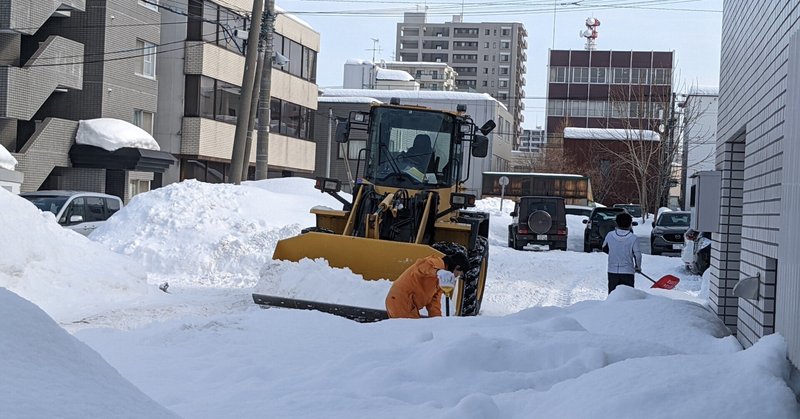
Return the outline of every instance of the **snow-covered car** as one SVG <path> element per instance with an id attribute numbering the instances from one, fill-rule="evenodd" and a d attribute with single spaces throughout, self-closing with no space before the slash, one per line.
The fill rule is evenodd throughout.
<path id="1" fill-rule="evenodd" d="M 682 211 L 663 211 L 652 225 L 653 229 L 650 236 L 651 250 L 651 254 L 655 255 L 659 255 L 666 252 L 679 253 L 684 249 L 684 233 L 689 229 L 691 216 L 690 212 Z"/>
<path id="2" fill-rule="evenodd" d="M 120 210 L 123 205 L 122 201 L 119 197 L 106 194 L 90 192 L 49 190 L 19 194 L 35 205 L 39 210 L 52 212 L 55 216 L 58 223 L 66 228 L 87 236 L 115 213 Z"/>
<path id="3" fill-rule="evenodd" d="M 681 257 L 687 270 L 701 276 L 710 265 L 710 256 L 711 244 L 710 233 L 705 232 L 701 233 L 689 228 L 684 235 L 684 247 L 681 252 Z"/>

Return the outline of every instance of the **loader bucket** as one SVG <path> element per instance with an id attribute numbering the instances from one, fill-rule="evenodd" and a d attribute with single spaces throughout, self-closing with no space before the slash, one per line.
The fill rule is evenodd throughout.
<path id="1" fill-rule="evenodd" d="M 273 255 L 273 259 L 277 260 L 298 261 L 304 258 L 314 259 L 321 258 L 326 259 L 331 267 L 348 268 L 353 272 L 361 275 L 368 280 L 385 279 L 394 280 L 412 264 L 418 259 L 432 255 L 443 256 L 444 254 L 427 245 L 372 239 L 315 232 L 311 232 L 279 241 Z"/>

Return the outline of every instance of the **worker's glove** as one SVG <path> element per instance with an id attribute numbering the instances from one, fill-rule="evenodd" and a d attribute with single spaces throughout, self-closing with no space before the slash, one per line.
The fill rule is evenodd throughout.
<path id="1" fill-rule="evenodd" d="M 451 297 L 456 284 L 456 278 L 453 273 L 447 270 L 442 269 L 437 271 L 437 274 L 439 285 L 445 295 Z"/>
<path id="2" fill-rule="evenodd" d="M 641 273 L 641 267 L 635 267 L 635 272 L 637 273 Z"/>

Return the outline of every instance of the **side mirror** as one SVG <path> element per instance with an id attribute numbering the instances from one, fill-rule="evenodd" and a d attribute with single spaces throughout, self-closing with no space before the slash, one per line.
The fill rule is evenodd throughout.
<path id="1" fill-rule="evenodd" d="M 491 132 L 493 131 L 496 126 L 496 124 L 493 120 L 489 120 L 482 126 L 479 129 L 483 135 L 487 135 Z"/>
<path id="2" fill-rule="evenodd" d="M 517 212 L 516 211 L 512 211 L 510 214 L 511 217 L 515 217 L 517 216 Z"/>
<path id="3" fill-rule="evenodd" d="M 582 222 L 584 224 L 588 224 L 589 220 L 587 219 L 583 219 Z"/>
<path id="4" fill-rule="evenodd" d="M 80 223 L 84 221 L 83 216 L 79 215 L 72 215 L 69 220 L 70 223 Z"/>
<path id="5" fill-rule="evenodd" d="M 350 128 L 350 124 L 348 120 L 342 119 L 337 118 L 337 122 L 335 134 L 335 139 L 337 143 L 347 143 L 349 139 Z"/>
<path id="6" fill-rule="evenodd" d="M 471 146 L 471 156 L 478 158 L 483 158 L 487 156 L 488 152 L 488 137 L 481 135 L 475 135 L 472 141 Z"/>
<path id="7" fill-rule="evenodd" d="M 341 181 L 332 178 L 316 177 L 315 189 L 316 189 L 326 193 L 338 193 L 341 189 Z"/>

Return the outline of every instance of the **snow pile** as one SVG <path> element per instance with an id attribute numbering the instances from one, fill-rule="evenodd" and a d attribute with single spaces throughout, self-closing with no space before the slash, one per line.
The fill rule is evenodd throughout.
<path id="1" fill-rule="evenodd" d="M 120 253 L 131 256 L 140 261 L 151 276 L 169 279 L 171 285 L 229 287 L 250 287 L 256 284 L 260 268 L 270 260 L 277 241 L 298 234 L 302 228 L 315 224 L 315 217 L 307 211 L 313 206 L 324 205 L 334 208 L 341 208 L 341 204 L 331 197 L 313 189 L 314 180 L 298 178 L 285 178 L 246 183 L 241 186 L 226 184 L 211 184 L 190 180 L 138 195 L 112 218 L 92 233 L 91 238 Z"/>
<path id="2" fill-rule="evenodd" d="M 148 133 L 144 130 L 126 121 L 113 118 L 99 118 L 88 120 L 80 120 L 75 140 L 77 144 L 89 145 L 99 147 L 109 151 L 114 151 L 118 149 L 127 147 L 154 150 L 160 150 L 159 146 L 155 139 Z"/>
<path id="3" fill-rule="evenodd" d="M 4 239 L 0 241 L 0 287 L 5 287 L 40 306 L 57 320 L 76 320 L 86 315 L 144 295 L 147 291 L 146 275 L 139 265 L 129 258 L 112 252 L 81 235 L 58 225 L 52 213 L 40 211 L 26 200 L 0 188 L 0 226 Z"/>
<path id="4" fill-rule="evenodd" d="M 11 418 L 57 417 L 62 418 L 120 417 L 164 418 L 176 416 L 155 402 L 126 380 L 98 354 L 86 345 L 70 335 L 55 323 L 38 307 L 6 289 L 0 288 L 0 382 L 0 417 Z"/>
<path id="5" fill-rule="evenodd" d="M 759 417 L 798 418 L 798 405 L 786 382 L 790 370 L 781 336 L 768 336 L 744 352 L 715 315 L 694 303 L 666 299 L 623 287 L 606 301 L 588 301 L 565 308 L 535 308 L 501 318 L 440 318 L 428 320 L 391 320 L 373 324 L 360 324 L 318 312 L 250 308 L 241 312 L 155 323 L 127 333 L 109 329 L 84 330 L 77 334 L 152 398 L 185 417 L 247 417 L 256 412 L 268 412 L 271 418 L 333 418 L 420 417 L 449 418 L 524 418 L 595 417 L 656 418 Z"/>
<path id="6" fill-rule="evenodd" d="M 12 171 L 14 170 L 18 162 L 8 151 L 1 143 L 0 146 L 0 168 Z"/>
<path id="7" fill-rule="evenodd" d="M 634 130 L 618 129 L 596 128 L 584 128 L 568 127 L 564 129 L 564 139 L 571 139 L 606 140 L 625 140 L 632 141 L 636 140 L 649 141 L 660 141 L 660 136 L 657 132 L 649 130 Z"/>
<path id="8" fill-rule="evenodd" d="M 400 81 L 414 81 L 414 77 L 407 72 L 402 70 L 393 70 L 381 68 L 377 68 L 376 78 L 377 80 Z"/>

